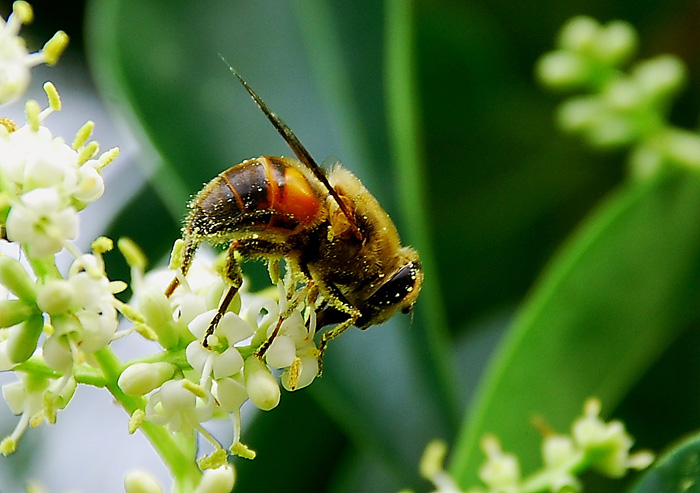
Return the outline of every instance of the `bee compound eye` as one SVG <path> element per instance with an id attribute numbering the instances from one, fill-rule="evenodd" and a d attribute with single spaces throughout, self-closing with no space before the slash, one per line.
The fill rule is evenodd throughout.
<path id="1" fill-rule="evenodd" d="M 417 278 L 416 270 L 418 267 L 412 262 L 403 266 L 373 294 L 368 301 L 373 306 L 381 308 L 390 306 L 399 303 L 414 290 Z M 402 309 L 403 313 L 407 313 L 411 310 L 411 306 L 407 306 Z"/>

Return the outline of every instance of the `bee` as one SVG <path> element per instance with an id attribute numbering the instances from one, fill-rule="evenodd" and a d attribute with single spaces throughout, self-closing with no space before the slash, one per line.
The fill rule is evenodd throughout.
<path id="1" fill-rule="evenodd" d="M 402 245 L 395 225 L 376 199 L 350 171 L 338 164 L 325 173 L 291 130 L 263 101 L 244 79 L 229 65 L 232 72 L 298 158 L 265 156 L 245 161 L 222 172 L 208 183 L 191 201 L 183 230 L 181 277 L 185 277 L 198 247 L 203 240 L 213 244 L 229 244 L 225 273 L 229 285 L 203 340 L 204 346 L 242 284 L 242 273 L 236 253 L 245 259 L 262 259 L 275 263 L 284 258 L 292 279 L 316 289 L 323 299 L 318 327 L 336 322 L 336 327 L 323 332 L 319 344 L 319 372 L 327 344 L 353 325 L 363 329 L 384 322 L 397 312 L 410 313 L 421 289 L 423 273 L 417 250 Z M 284 316 L 280 316 L 277 327 L 255 353 L 260 359 L 277 334 Z M 165 291 L 169 297 L 181 282 L 177 275 Z"/>

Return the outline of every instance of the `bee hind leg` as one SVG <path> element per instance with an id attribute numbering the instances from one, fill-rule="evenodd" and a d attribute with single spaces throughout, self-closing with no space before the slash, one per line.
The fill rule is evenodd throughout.
<path id="1" fill-rule="evenodd" d="M 226 265 L 225 275 L 230 285 L 224 297 L 219 304 L 217 311 L 210 323 L 203 339 L 202 344 L 205 348 L 209 347 L 208 339 L 214 332 L 218 324 L 241 287 L 243 279 L 241 268 L 235 258 L 235 252 L 238 245 L 234 241 L 229 248 L 229 252 Z"/>

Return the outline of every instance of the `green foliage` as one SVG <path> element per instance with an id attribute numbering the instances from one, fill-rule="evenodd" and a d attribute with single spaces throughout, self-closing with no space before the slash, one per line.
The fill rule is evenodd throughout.
<path id="1" fill-rule="evenodd" d="M 260 415 L 246 442 L 258 451 L 258 460 L 236 464 L 240 484 L 256 485 L 256 478 L 269 475 L 265 452 L 292 443 L 283 461 L 293 472 L 317 463 L 320 470 L 285 488 L 302 490 L 373 491 L 419 485 L 417 463 L 423 447 L 435 436 L 453 441 L 451 470 L 463 488 L 474 484 L 481 457 L 477 442 L 486 431 L 499 435 L 505 449 L 518 453 L 524 469 L 532 468 L 539 455 L 530 419 L 536 415 L 560 431 L 569 424 L 587 396 L 598 395 L 609 413 L 650 370 L 683 330 L 697 323 L 700 263 L 700 179 L 695 169 L 696 135 L 667 123 L 670 114 L 692 119 L 671 105 L 684 73 L 653 98 L 622 99 L 649 80 L 647 64 L 626 72 L 621 69 L 636 44 L 648 52 L 647 34 L 670 31 L 688 6 L 680 3 L 671 18 L 661 18 L 651 5 L 621 4 L 616 17 L 656 19 L 636 40 L 624 24 L 607 25 L 600 40 L 586 45 L 583 34 L 562 39 L 559 50 L 606 58 L 575 81 L 591 93 L 562 105 L 560 119 L 590 143 L 632 147 L 629 163 L 639 180 L 621 181 L 624 169 L 618 155 L 591 155 L 572 139 L 561 139 L 550 126 L 552 107 L 532 81 L 531 68 L 537 55 L 550 46 L 555 29 L 583 6 L 542 6 L 550 17 L 529 16 L 510 3 L 416 2 L 411 10 L 383 8 L 379 2 L 214 2 L 94 0 L 89 4 L 87 47 L 98 84 L 103 93 L 156 148 L 163 163 L 145 162 L 146 167 L 160 166 L 147 191 L 128 206 L 109 234 L 133 236 L 153 260 L 164 254 L 174 238 L 189 195 L 218 172 L 252 156 L 290 153 L 232 79 L 218 54 L 230 61 L 295 131 L 318 160 L 335 154 L 364 181 L 393 215 L 405 239 L 423 248 L 429 280 L 412 324 L 398 319 L 368 332 L 347 334 L 328 351 L 323 380 L 295 396 L 287 417 Z M 480 331 L 505 334 L 476 393 L 466 401 L 466 382 L 482 371 L 460 357 L 460 340 L 475 341 Z M 646 426 L 663 435 L 664 423 L 644 422 L 644 408 L 625 415 L 640 424 L 629 432 L 645 445 Z M 520 303 L 512 322 L 485 323 Z M 694 392 L 680 373 L 672 384 L 677 393 Z M 678 69 L 676 59 L 662 58 L 662 74 Z M 558 59 L 581 70 L 581 58 Z M 598 15 L 611 16 L 609 6 L 597 5 Z M 484 361 L 492 348 L 484 346 L 479 356 Z M 329 436 L 313 434 L 314 423 Z"/>
<path id="2" fill-rule="evenodd" d="M 700 438 L 697 434 L 683 440 L 682 442 L 677 444 L 654 465 L 634 487 L 630 489 L 630 493 L 674 493 L 678 492 L 693 493 L 700 491 L 700 470 L 698 461 L 700 450 Z"/>

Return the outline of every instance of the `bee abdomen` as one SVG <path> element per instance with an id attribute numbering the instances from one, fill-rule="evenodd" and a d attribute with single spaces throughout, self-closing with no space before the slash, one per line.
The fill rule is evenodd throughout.
<path id="1" fill-rule="evenodd" d="M 197 236 L 226 235 L 246 228 L 275 229 L 291 232 L 310 225 L 316 221 L 321 213 L 321 194 L 316 190 L 316 186 L 299 169 L 289 164 L 289 159 L 272 157 L 262 157 L 252 160 L 246 161 L 223 172 L 209 183 L 193 200 L 187 226 L 188 232 Z"/>

